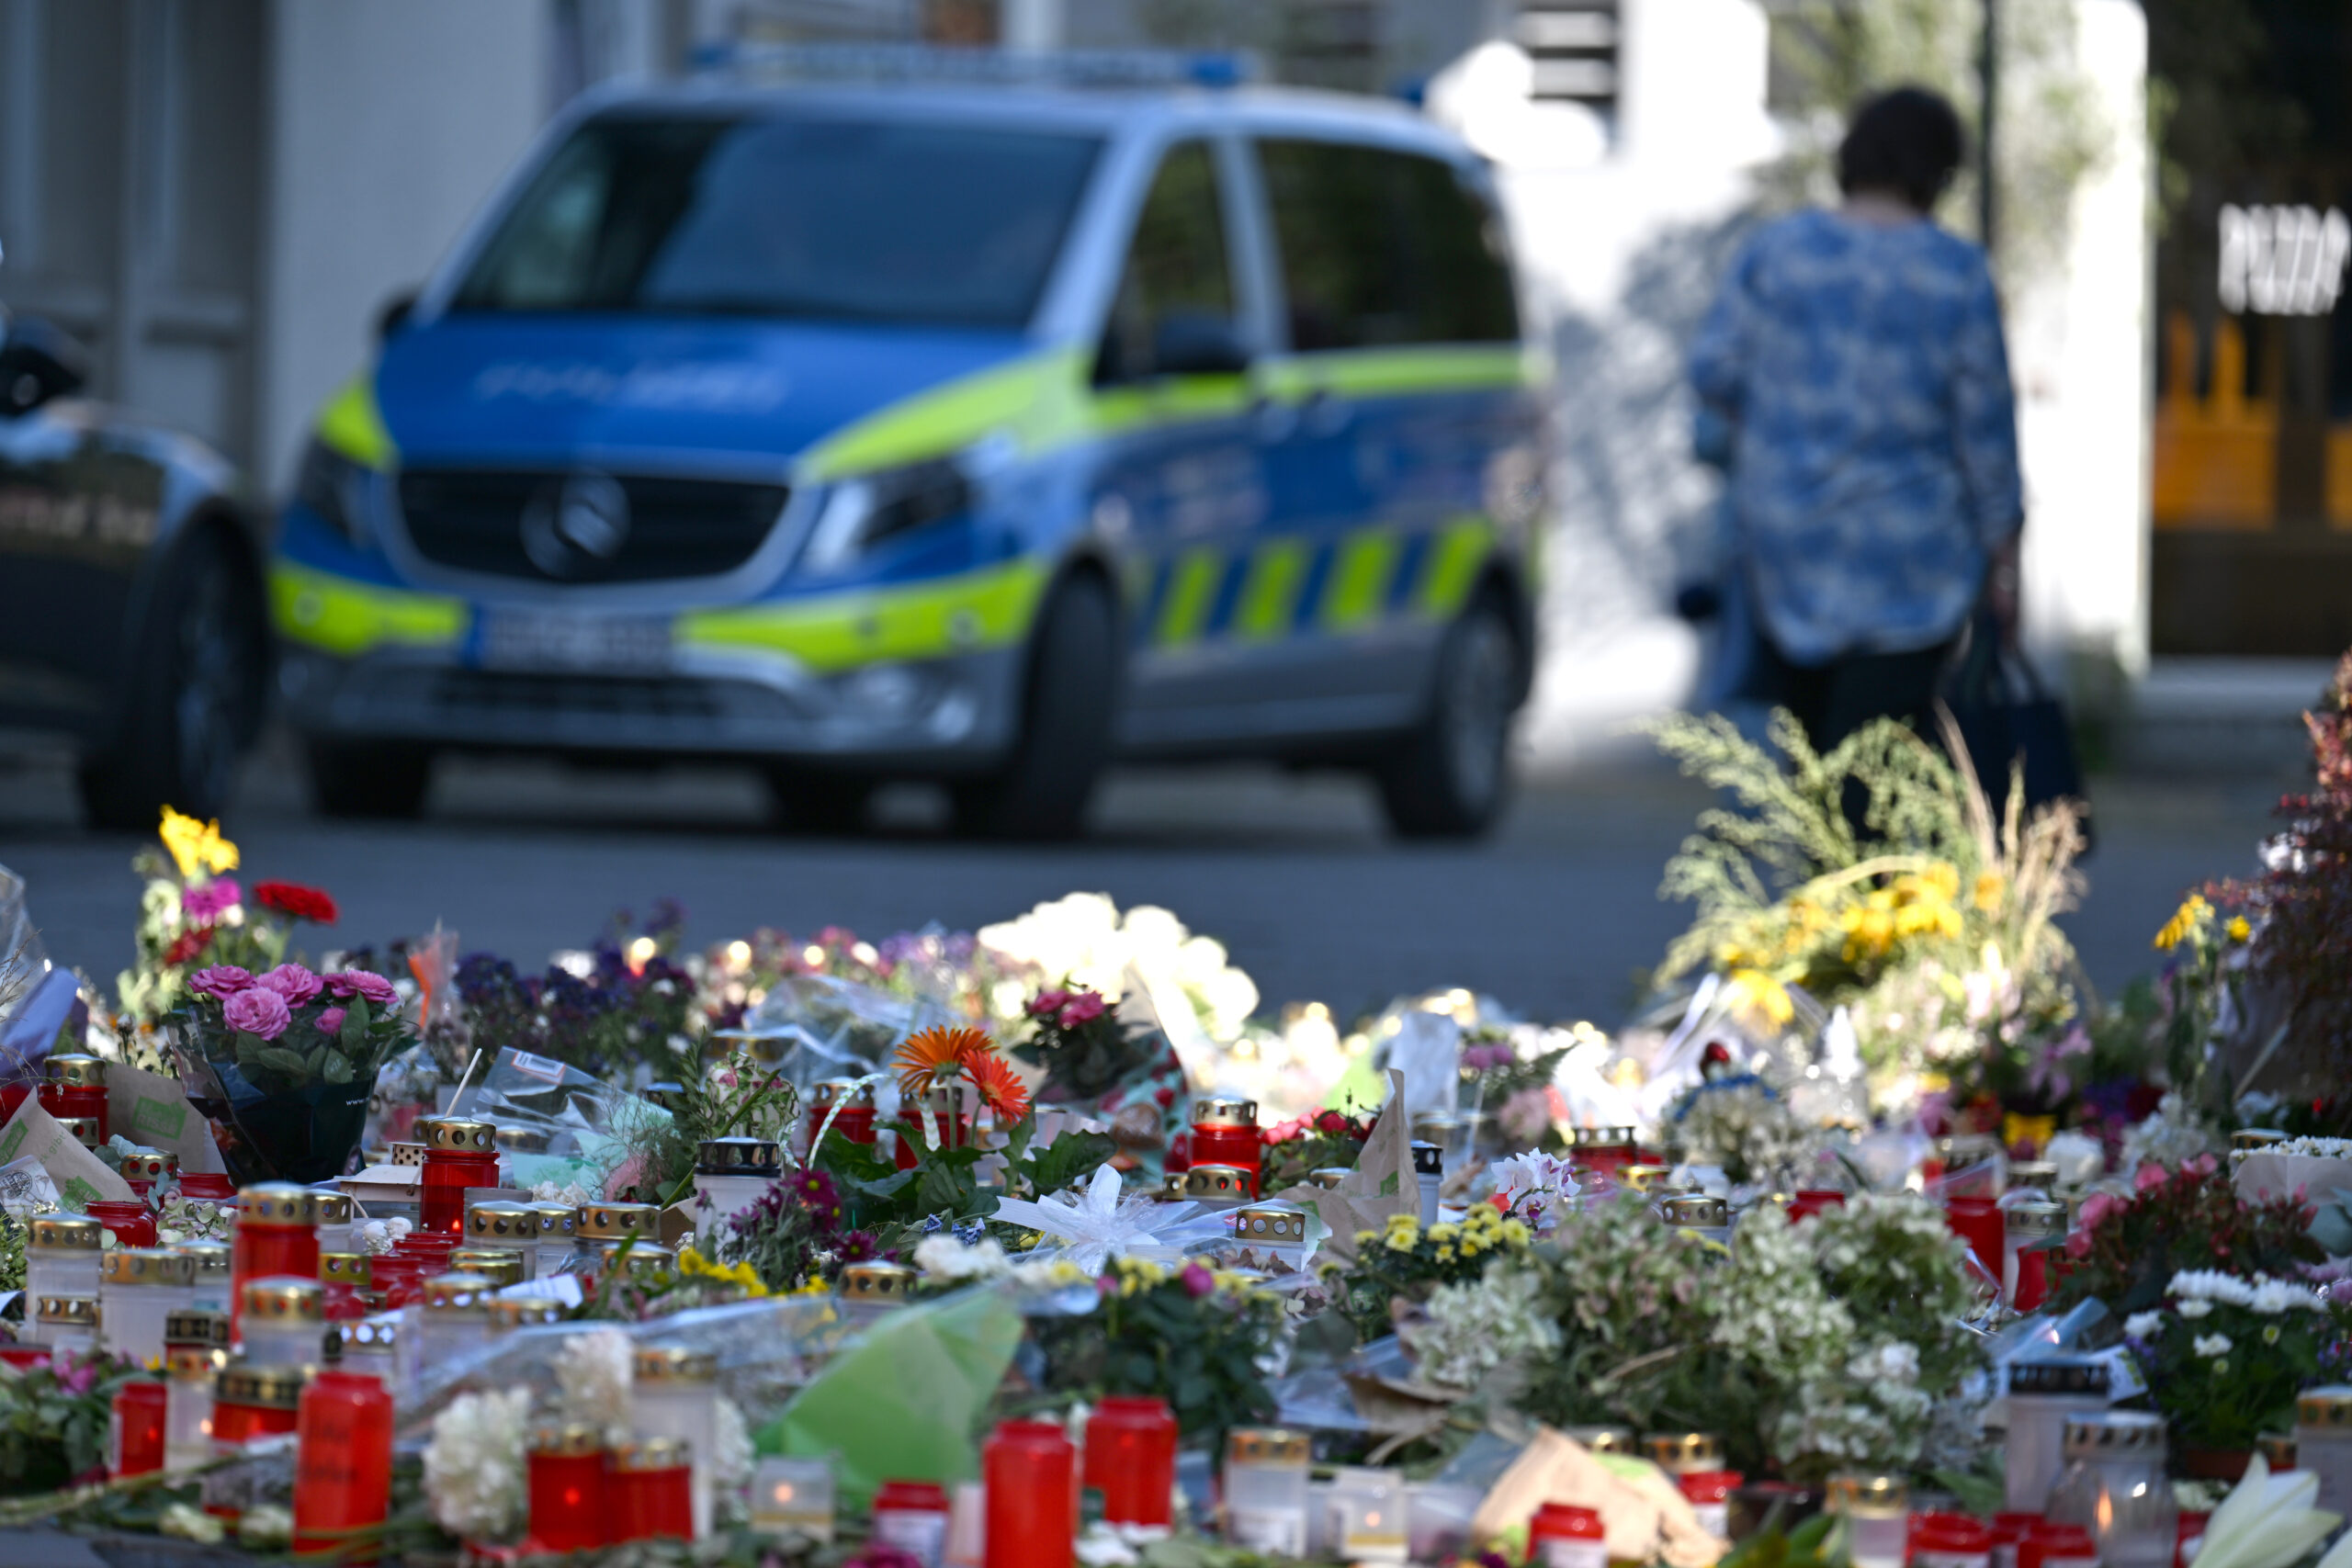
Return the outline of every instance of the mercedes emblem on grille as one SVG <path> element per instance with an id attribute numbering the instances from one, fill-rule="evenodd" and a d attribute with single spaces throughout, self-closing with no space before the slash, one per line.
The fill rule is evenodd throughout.
<path id="1" fill-rule="evenodd" d="M 591 471 L 573 474 L 540 486 L 525 507 L 521 520 L 521 541 L 530 561 L 549 577 L 575 577 L 616 558 L 627 540 L 630 524 L 628 498 L 620 484 L 609 476 Z"/>

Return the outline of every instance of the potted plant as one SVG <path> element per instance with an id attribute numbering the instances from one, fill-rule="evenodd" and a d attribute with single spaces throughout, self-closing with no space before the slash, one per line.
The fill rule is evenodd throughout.
<path id="1" fill-rule="evenodd" d="M 2212 1270 L 2183 1270 L 2171 1276 L 2157 1307 L 2132 1314 L 2126 1322 L 2127 1342 L 2146 1373 L 2154 1402 L 2169 1421 L 2181 1469 L 2193 1478 L 2235 1482 L 2243 1475 L 2259 1436 L 2291 1426 L 2295 1397 L 2303 1388 L 2324 1381 L 2323 1354 L 2342 1341 L 2352 1317 L 2323 1293 L 2300 1282 L 2264 1276 L 2240 1278 Z"/>

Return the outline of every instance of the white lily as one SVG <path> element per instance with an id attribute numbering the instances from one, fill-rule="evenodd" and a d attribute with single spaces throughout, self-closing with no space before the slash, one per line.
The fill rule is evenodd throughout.
<path id="1" fill-rule="evenodd" d="M 1221 1218 L 1191 1202 L 1165 1203 L 1149 1196 L 1125 1196 L 1121 1174 L 1107 1165 L 1097 1169 L 1088 1185 L 1036 1201 L 1001 1199 L 993 1217 L 1035 1230 L 1062 1245 L 1064 1258 L 1082 1269 L 1098 1273 L 1111 1258 L 1141 1248 L 1174 1247 L 1222 1234 Z"/>
<path id="2" fill-rule="evenodd" d="M 2341 1516 L 2311 1506 L 2317 1495 L 2318 1476 L 2303 1470 L 2273 1476 L 2259 1454 L 2252 1459 L 2243 1479 L 2210 1517 L 2194 1568 L 2289 1568 L 2343 1522 Z M 2352 1568 L 2352 1560 L 2340 1542 L 2321 1568 Z"/>

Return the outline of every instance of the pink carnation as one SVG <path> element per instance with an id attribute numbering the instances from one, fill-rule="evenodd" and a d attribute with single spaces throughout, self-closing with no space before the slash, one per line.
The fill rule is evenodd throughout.
<path id="1" fill-rule="evenodd" d="M 289 1006 L 302 1005 L 316 998 L 322 992 L 322 983 L 315 974 L 300 964 L 288 963 L 279 964 L 256 977 L 256 986 L 279 995 Z"/>
<path id="2" fill-rule="evenodd" d="M 377 1009 L 396 1007 L 399 1003 L 398 992 L 391 983 L 379 975 L 362 970 L 348 970 L 330 974 L 323 978 L 326 988 L 334 995 L 345 998 L 358 996 Z"/>
<path id="3" fill-rule="evenodd" d="M 1102 1017 L 1106 1008 L 1101 994 L 1091 991 L 1072 993 L 1059 1010 L 1058 1021 L 1063 1028 L 1071 1028 Z"/>
<path id="4" fill-rule="evenodd" d="M 229 997 L 224 1003 L 224 1017 L 232 1028 L 267 1040 L 275 1040 L 284 1032 L 291 1021 L 291 1013 L 285 998 L 277 991 L 257 985 Z"/>
<path id="5" fill-rule="evenodd" d="M 2160 1165 L 2151 1161 L 2141 1164 L 2133 1177 L 2134 1191 L 2144 1193 L 2163 1185 L 2167 1179 L 2167 1174 Z"/>
<path id="6" fill-rule="evenodd" d="M 331 1006 L 321 1010 L 315 1018 L 314 1024 L 321 1032 L 331 1035 L 339 1032 L 346 1018 L 347 1009 L 338 1006 Z"/>
<path id="7" fill-rule="evenodd" d="M 246 970 L 237 965 L 213 965 L 198 972 L 187 979 L 187 986 L 194 991 L 222 1000 L 253 987 L 255 984 L 254 977 Z"/>
<path id="8" fill-rule="evenodd" d="M 239 906 L 243 899 L 243 889 L 234 878 L 222 876 L 201 885 L 184 887 L 181 894 L 181 906 L 184 916 L 203 923 L 212 923 L 230 908 Z"/>
<path id="9" fill-rule="evenodd" d="M 1039 992 L 1026 1004 L 1025 1010 L 1032 1017 L 1046 1018 L 1057 1014 L 1071 999 L 1071 993 L 1057 989 Z"/>

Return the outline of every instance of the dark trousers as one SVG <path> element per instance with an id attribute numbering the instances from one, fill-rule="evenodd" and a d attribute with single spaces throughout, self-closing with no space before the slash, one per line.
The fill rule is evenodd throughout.
<path id="1" fill-rule="evenodd" d="M 1953 648 L 1951 641 L 1922 650 L 1883 654 L 1860 653 L 1841 656 L 1817 666 L 1798 665 L 1786 659 L 1765 636 L 1757 638 L 1756 669 L 1748 687 L 1758 699 L 1791 711 L 1804 726 L 1814 749 L 1824 753 L 1875 718 L 1885 716 L 1908 722 L 1917 734 L 1939 747 L 1941 740 L 1931 711 L 1942 669 Z"/>

